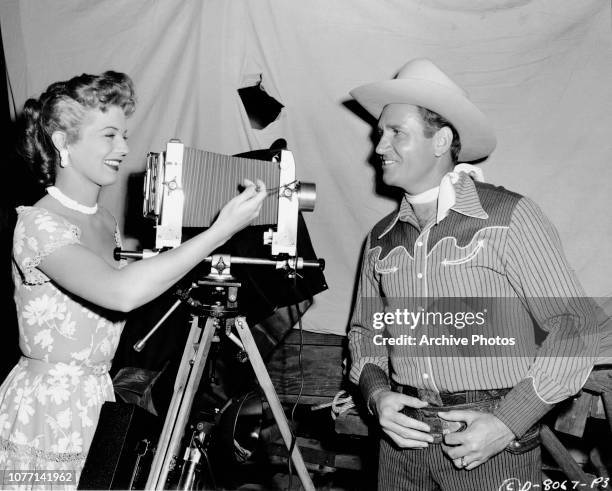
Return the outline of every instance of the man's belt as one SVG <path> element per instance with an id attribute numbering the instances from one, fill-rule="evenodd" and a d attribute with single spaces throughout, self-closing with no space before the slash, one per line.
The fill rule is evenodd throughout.
<path id="1" fill-rule="evenodd" d="M 417 389 L 413 387 L 393 384 L 392 390 L 429 402 L 429 406 L 417 409 L 406 407 L 401 411 L 406 415 L 429 425 L 435 444 L 441 444 L 445 434 L 464 430 L 467 426 L 465 422 L 448 421 L 439 417 L 437 413 L 455 410 L 472 410 L 492 413 L 499 405 L 502 399 L 511 389 L 499 389 L 468 391 L 450 393 L 436 392 L 425 389 Z M 539 436 L 539 424 L 535 424 L 519 439 L 515 439 L 506 447 L 507 451 L 517 454 L 523 453 L 536 447 L 540 443 Z"/>
<path id="2" fill-rule="evenodd" d="M 471 390 L 451 393 L 447 392 L 438 392 L 426 389 L 418 389 L 410 386 L 393 384 L 393 390 L 425 401 L 432 405 L 441 407 L 476 403 L 486 401 L 499 400 L 508 393 L 511 389 L 507 388 L 501 389 L 477 390 Z"/>

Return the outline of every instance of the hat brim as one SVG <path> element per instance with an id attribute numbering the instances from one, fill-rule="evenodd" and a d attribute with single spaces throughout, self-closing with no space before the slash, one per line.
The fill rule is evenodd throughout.
<path id="1" fill-rule="evenodd" d="M 462 147 L 459 156 L 459 161 L 466 162 L 482 159 L 490 155 L 496 146 L 496 138 L 489 122 L 482 112 L 465 96 L 458 91 L 443 85 L 422 79 L 404 78 L 383 81 L 367 84 L 353 89 L 350 93 L 368 112 L 378 119 L 386 105 L 396 103 L 402 103 L 421 106 L 439 114 L 449 121 L 459 133 Z"/>

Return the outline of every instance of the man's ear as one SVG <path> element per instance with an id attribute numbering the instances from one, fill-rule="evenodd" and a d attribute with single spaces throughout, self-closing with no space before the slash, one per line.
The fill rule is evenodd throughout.
<path id="1" fill-rule="evenodd" d="M 453 140 L 453 135 L 451 130 L 448 126 L 444 126 L 437 131 L 433 136 L 434 144 L 434 152 L 436 157 L 440 157 L 450 150 L 451 145 Z"/>
<path id="2" fill-rule="evenodd" d="M 67 136 L 65 132 L 63 131 L 57 130 L 52 133 L 51 138 L 52 141 L 56 149 L 59 151 L 66 148 L 67 144 Z"/>

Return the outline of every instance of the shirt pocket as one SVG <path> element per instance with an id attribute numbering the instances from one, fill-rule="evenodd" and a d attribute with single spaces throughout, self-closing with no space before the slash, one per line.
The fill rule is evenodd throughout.
<path id="1" fill-rule="evenodd" d="M 442 266 L 456 266 L 473 262 L 475 261 L 481 251 L 485 246 L 485 239 L 481 239 L 473 243 L 469 244 L 466 247 L 462 248 L 455 246 L 448 249 L 452 249 L 442 261 Z"/>
<path id="2" fill-rule="evenodd" d="M 380 260 L 377 256 L 374 260 L 374 269 L 376 274 L 381 275 L 391 275 L 395 273 L 405 266 L 405 262 L 411 258 L 404 247 L 399 246 L 390 251 Z"/>
<path id="3" fill-rule="evenodd" d="M 375 264 L 375 272 L 378 274 L 383 275 L 387 275 L 392 274 L 398 271 L 398 266 L 391 265 L 385 266 L 383 261 L 379 261 L 377 260 Z"/>

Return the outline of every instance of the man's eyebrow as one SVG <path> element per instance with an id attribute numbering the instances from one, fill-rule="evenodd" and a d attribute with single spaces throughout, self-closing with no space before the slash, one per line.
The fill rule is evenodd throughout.
<path id="1" fill-rule="evenodd" d="M 384 130 L 385 128 L 389 128 L 395 130 L 401 129 L 405 126 L 403 124 L 399 123 L 389 123 L 391 124 L 386 124 L 382 126 L 378 125 L 377 124 L 377 129 L 379 132 Z"/>

